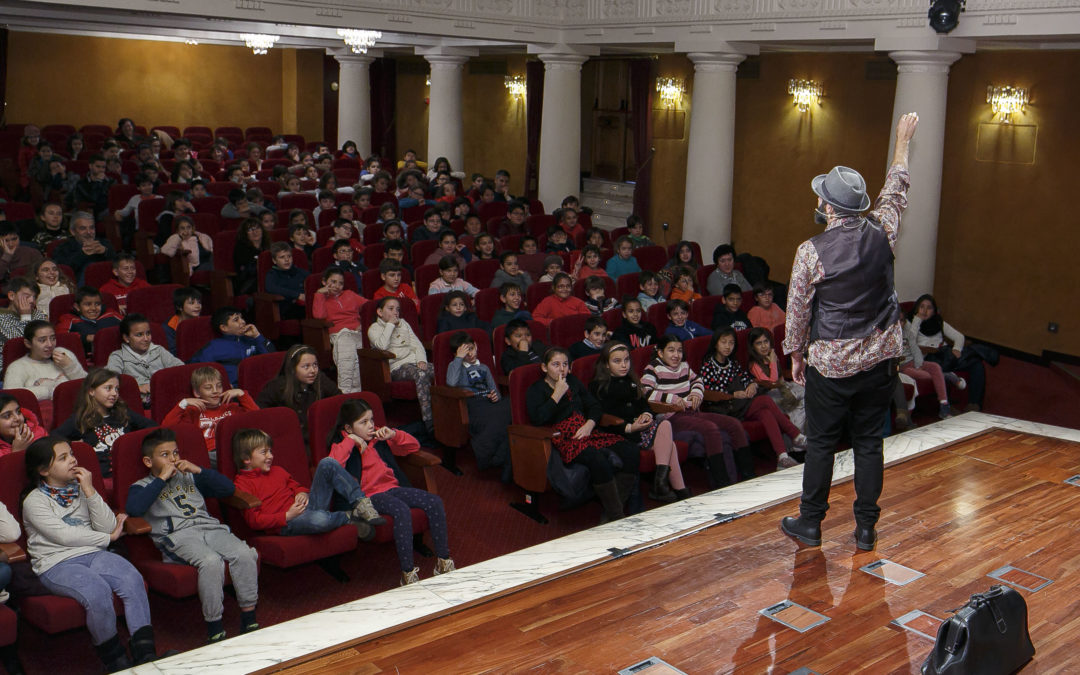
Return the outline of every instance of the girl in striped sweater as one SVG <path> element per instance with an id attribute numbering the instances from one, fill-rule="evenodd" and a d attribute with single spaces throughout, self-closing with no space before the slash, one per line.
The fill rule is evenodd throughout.
<path id="1" fill-rule="evenodd" d="M 729 416 L 701 411 L 700 407 L 704 398 L 704 384 L 684 359 L 682 342 L 673 335 L 664 335 L 657 341 L 657 354 L 646 367 L 640 382 L 647 392 L 649 400 L 672 405 L 677 409 L 670 419 L 676 436 L 680 431 L 694 431 L 704 436 L 711 482 L 718 488 L 735 482 L 739 473 L 743 479 L 753 476 L 753 464 L 747 436 L 740 422 Z"/>

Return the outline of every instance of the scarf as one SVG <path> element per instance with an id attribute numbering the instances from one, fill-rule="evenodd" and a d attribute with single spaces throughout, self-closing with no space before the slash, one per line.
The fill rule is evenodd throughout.
<path id="1" fill-rule="evenodd" d="M 72 503 L 80 494 L 80 487 L 78 482 L 72 482 L 65 486 L 57 488 L 50 485 L 43 481 L 39 489 L 52 499 L 65 508 L 69 507 Z"/>

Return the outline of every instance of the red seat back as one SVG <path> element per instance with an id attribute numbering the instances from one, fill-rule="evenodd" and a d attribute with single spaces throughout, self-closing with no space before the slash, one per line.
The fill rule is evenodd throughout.
<path id="1" fill-rule="evenodd" d="M 501 362 L 502 355 L 507 348 L 505 340 L 506 324 L 502 324 L 494 329 L 492 333 L 492 344 L 493 356 L 498 369 L 492 372 L 497 375 L 502 373 Z M 534 342 L 540 342 L 550 345 L 548 334 L 548 329 L 546 325 L 536 320 L 527 321 Z"/>
<path id="2" fill-rule="evenodd" d="M 616 281 L 616 299 L 622 304 L 624 299 L 628 296 L 635 297 L 639 294 L 640 290 L 639 285 L 639 273 L 628 273 L 620 276 Z"/>
<path id="3" fill-rule="evenodd" d="M 178 284 L 162 284 L 134 290 L 127 297 L 127 310 L 129 314 L 134 313 L 141 314 L 149 319 L 153 329 L 155 325 L 167 322 L 175 313 L 172 296 L 177 289 L 182 287 Z M 155 343 L 158 337 L 155 335 Z"/>
<path id="4" fill-rule="evenodd" d="M 635 349 L 631 350 L 631 360 L 634 371 L 641 376 L 645 368 L 656 354 L 656 347 L 651 345 L 649 346 L 639 347 Z"/>
<path id="5" fill-rule="evenodd" d="M 479 289 L 485 289 L 490 287 L 495 274 L 500 267 L 499 260 L 495 259 L 482 260 L 474 259 L 466 265 L 464 272 L 464 279 Z"/>
<path id="6" fill-rule="evenodd" d="M 551 321 L 548 328 L 551 344 L 567 348 L 574 343 L 583 340 L 585 323 L 591 316 L 587 314 L 578 314 L 556 318 Z"/>
<path id="7" fill-rule="evenodd" d="M 181 360 L 187 362 L 204 346 L 214 338 L 214 334 L 210 316 L 201 316 L 196 318 L 182 321 L 177 327 L 176 342 L 176 354 Z"/>
<path id="8" fill-rule="evenodd" d="M 74 305 L 74 294 L 65 294 L 54 297 L 49 304 L 49 315 L 52 321 L 56 321 L 65 314 L 71 313 Z M 115 296 L 109 293 L 101 293 L 104 310 L 120 311 Z M 111 266 L 110 268 L 110 277 L 111 275 Z"/>
<path id="9" fill-rule="evenodd" d="M 749 371 L 749 335 L 750 329 L 743 329 L 736 331 L 736 345 L 735 358 Z"/>
<path id="10" fill-rule="evenodd" d="M 658 337 L 663 335 L 668 325 L 667 310 L 667 302 L 657 303 L 650 307 L 647 313 L 647 320 L 655 327 Z"/>
<path id="11" fill-rule="evenodd" d="M 435 335 L 432 346 L 432 353 L 435 383 L 439 385 L 445 385 L 448 366 L 454 358 L 450 345 L 450 337 L 460 331 L 449 331 Z M 476 344 L 478 362 L 487 366 L 491 371 L 493 376 L 499 372 L 495 367 L 494 357 L 489 336 L 486 331 L 479 329 L 470 329 L 466 331 Z"/>
<path id="12" fill-rule="evenodd" d="M 493 218 L 504 218 L 507 212 L 508 206 L 507 202 L 491 202 L 489 203 L 480 203 L 477 208 L 477 213 L 483 223 Z"/>
<path id="13" fill-rule="evenodd" d="M 526 217 L 526 226 L 528 230 L 533 236 L 538 237 L 541 235 L 546 235 L 550 227 L 558 224 L 558 220 L 554 215 L 546 214 L 540 214 L 536 215 L 530 215 Z"/>
<path id="14" fill-rule="evenodd" d="M 479 319 L 486 322 L 491 322 L 495 314 L 502 306 L 500 295 L 500 290 L 496 288 L 482 287 L 473 298 L 476 313 Z"/>
<path id="15" fill-rule="evenodd" d="M 298 418 L 293 410 L 285 407 L 276 407 L 252 411 L 230 416 L 221 421 L 216 431 L 218 470 L 228 478 L 233 479 L 237 472 L 232 453 L 232 439 L 236 432 L 245 428 L 255 428 L 265 431 L 273 438 L 274 463 L 287 471 L 295 481 L 306 487 L 311 485 L 311 474 L 307 447 L 302 434 Z"/>
<path id="16" fill-rule="evenodd" d="M 419 314 L 421 331 L 418 335 L 425 345 L 429 344 L 436 334 L 438 321 L 446 294 L 433 294 L 422 297 Z"/>
<path id="17" fill-rule="evenodd" d="M 116 440 L 112 448 L 113 474 L 113 503 L 123 509 L 132 485 L 148 475 L 149 470 L 142 461 L 143 454 L 141 449 L 142 441 L 159 427 L 128 432 Z M 188 422 L 168 427 L 175 433 L 180 457 L 202 468 L 212 468 L 202 433 L 198 427 Z M 210 515 L 220 519 L 220 510 L 216 499 L 206 499 L 207 509 Z"/>
<path id="18" fill-rule="evenodd" d="M 160 423 L 168 412 L 182 399 L 193 395 L 191 384 L 191 375 L 194 370 L 207 366 L 214 367 L 220 372 L 224 386 L 228 386 L 228 377 L 223 366 L 217 363 L 196 363 L 162 369 L 151 375 L 151 418 Z"/>
<path id="19" fill-rule="evenodd" d="M 433 264 L 425 264 L 415 268 L 415 289 L 418 297 L 422 299 L 428 295 L 430 286 L 432 282 L 439 278 L 439 270 L 437 265 Z"/>
<path id="20" fill-rule="evenodd" d="M 695 301 L 691 306 L 689 316 L 691 320 L 707 328 L 711 327 L 714 312 L 717 305 L 723 303 L 723 296 L 704 295 L 703 297 Z"/>
<path id="21" fill-rule="evenodd" d="M 552 282 L 541 282 L 535 281 L 530 285 L 526 291 L 526 306 L 530 311 L 534 311 L 543 299 L 551 294 Z"/>
<path id="22" fill-rule="evenodd" d="M 237 231 L 220 231 L 212 237 L 214 245 L 213 257 L 215 270 L 230 273 L 235 272 L 235 269 L 233 256 L 236 244 L 237 235 Z"/>
<path id="23" fill-rule="evenodd" d="M 259 292 L 266 292 L 265 285 L 266 276 L 274 264 L 269 249 L 260 253 L 257 264 L 258 288 Z M 302 250 L 294 248 L 292 250 L 294 266 L 306 270 L 310 269 L 306 255 Z"/>
<path id="24" fill-rule="evenodd" d="M 281 196 L 280 201 L 280 211 L 286 213 L 294 209 L 302 209 L 312 211 L 318 206 L 318 200 L 314 195 L 307 193 L 292 193 Z"/>
<path id="25" fill-rule="evenodd" d="M 8 389 L 0 390 L 0 393 L 9 395 L 14 397 L 21 408 L 31 411 L 41 424 L 42 416 L 39 403 L 37 398 L 30 390 L 18 388 L 16 389 Z"/>
<path id="26" fill-rule="evenodd" d="M 594 354 L 576 359 L 572 362 L 571 369 L 571 373 L 584 383 L 587 386 L 594 376 L 597 362 L 599 361 L 600 354 Z"/>
<path id="27" fill-rule="evenodd" d="M 543 377 L 543 373 L 540 364 L 531 364 L 513 369 L 509 377 L 509 397 L 511 402 L 512 420 L 514 424 L 532 425 L 526 403 L 526 397 L 528 389 L 531 385 Z"/>
<path id="28" fill-rule="evenodd" d="M 409 252 L 411 261 L 416 265 L 423 265 L 430 254 L 440 247 L 437 239 L 429 239 L 415 242 L 411 246 Z"/>
<path id="29" fill-rule="evenodd" d="M 245 390 L 253 397 L 257 396 L 267 384 L 280 373 L 285 357 L 285 351 L 278 351 L 264 354 L 254 355 L 241 360 L 238 367 L 238 382 L 239 388 Z"/>
<path id="30" fill-rule="evenodd" d="M 666 263 L 669 257 L 664 248 L 661 246 L 652 245 L 638 248 L 633 251 L 633 255 L 637 260 L 640 267 L 644 270 L 655 272 L 660 271 Z"/>
<path id="31" fill-rule="evenodd" d="M 310 406 L 308 412 L 309 448 L 312 465 L 316 464 L 328 455 L 329 448 L 327 444 L 328 437 L 334 427 L 339 410 L 345 401 L 356 398 L 363 399 L 372 408 L 374 424 L 378 427 L 386 426 L 385 414 L 381 401 L 376 394 L 369 392 L 357 392 L 349 394 L 342 394 L 317 401 Z"/>
<path id="32" fill-rule="evenodd" d="M 684 358 L 695 372 L 700 373 L 702 364 L 707 355 L 708 347 L 713 336 L 706 335 L 694 338 L 688 341 L 683 342 Z"/>
<path id="33" fill-rule="evenodd" d="M 203 213 L 219 215 L 223 207 L 228 204 L 228 199 L 224 196 L 209 195 L 205 197 L 194 198 L 191 203 L 195 208 L 197 213 Z"/>

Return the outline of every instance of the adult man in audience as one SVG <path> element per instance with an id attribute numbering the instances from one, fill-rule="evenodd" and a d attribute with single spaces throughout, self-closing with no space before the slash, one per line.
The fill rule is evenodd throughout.
<path id="1" fill-rule="evenodd" d="M 36 248 L 20 244 L 20 236 L 16 224 L 6 221 L 0 222 L 0 283 L 5 283 L 12 275 L 13 270 L 20 270 L 22 275 L 28 273 L 31 266 L 42 259 L 42 254 Z"/>
<path id="2" fill-rule="evenodd" d="M 91 213 L 84 212 L 76 212 L 72 217 L 70 228 L 72 237 L 66 240 L 57 247 L 53 255 L 53 260 L 59 265 L 68 265 L 74 270 L 77 276 L 77 282 L 82 285 L 86 266 L 93 262 L 110 261 L 115 257 L 115 252 L 110 242 L 106 239 L 96 237 L 95 221 Z"/>
<path id="3" fill-rule="evenodd" d="M 724 288 L 730 284 L 737 284 L 743 292 L 752 290 L 752 286 L 743 274 L 735 268 L 735 248 L 729 244 L 720 244 L 713 250 L 713 258 L 716 268 L 709 276 L 706 283 L 707 290 L 709 295 L 723 295 Z"/>
<path id="4" fill-rule="evenodd" d="M 896 360 L 903 352 L 902 319 L 893 282 L 893 257 L 901 216 L 907 205 L 909 143 L 917 127 L 918 115 L 912 112 L 901 116 L 897 124 L 893 160 L 872 212 L 862 215 L 871 205 L 864 179 L 854 170 L 840 165 L 813 179 L 811 186 L 818 199 L 817 210 L 826 214 L 828 224 L 824 232 L 802 243 L 795 254 L 787 309 L 784 351 L 791 355 L 793 379 L 805 387 L 807 449 L 799 517 L 784 517 L 780 530 L 805 545 L 821 545 L 820 524 L 827 512 L 835 449 L 849 430 L 854 454 L 856 548 L 872 551 L 877 539 L 875 527 L 881 510 L 877 504 L 883 485 L 883 434 L 897 375 Z"/>
<path id="5" fill-rule="evenodd" d="M 106 158 L 101 154 L 94 154 L 89 161 L 89 171 L 66 196 L 68 209 L 74 209 L 84 203 L 92 203 L 94 216 L 104 218 L 108 213 L 108 191 L 115 182 L 106 176 Z"/>
<path id="6" fill-rule="evenodd" d="M 515 199 L 509 192 L 509 185 L 510 175 L 508 171 L 504 169 L 498 169 L 495 175 L 494 184 L 494 201 L 499 202 L 510 202 Z"/>

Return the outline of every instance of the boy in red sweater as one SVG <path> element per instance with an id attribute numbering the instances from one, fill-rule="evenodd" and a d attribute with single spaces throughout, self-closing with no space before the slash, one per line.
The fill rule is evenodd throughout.
<path id="1" fill-rule="evenodd" d="M 362 336 L 359 313 L 361 308 L 368 300 L 354 291 L 345 289 L 345 280 L 344 273 L 340 268 L 330 267 L 324 271 L 322 276 L 323 286 L 313 295 L 312 316 L 317 319 L 324 319 L 330 322 L 330 341 L 338 374 L 337 379 L 338 388 L 343 393 L 353 393 L 361 390 L 361 386 L 357 350 L 362 347 Z"/>
<path id="2" fill-rule="evenodd" d="M 349 523 L 354 525 L 361 540 L 368 541 L 374 537 L 374 526 L 385 524 L 385 518 L 379 515 L 361 489 L 359 482 L 334 459 L 326 457 L 317 465 L 310 491 L 295 481 L 285 469 L 273 465 L 272 437 L 260 429 L 241 429 L 234 436 L 232 442 L 233 456 L 238 472 L 234 479 L 236 487 L 261 499 L 261 506 L 242 511 L 246 524 L 255 531 L 274 531 L 283 536 L 326 533 Z M 335 493 L 352 505 L 351 511 L 328 511 Z"/>
<path id="3" fill-rule="evenodd" d="M 257 410 L 258 406 L 250 395 L 242 389 L 234 389 L 224 390 L 221 374 L 217 369 L 208 366 L 193 370 L 191 377 L 193 397 L 182 399 L 165 417 L 162 424 L 166 426 L 187 422 L 198 427 L 202 432 L 212 464 L 216 466 L 217 457 L 216 448 L 216 428 L 221 421 L 227 417 L 244 411 Z"/>
<path id="4" fill-rule="evenodd" d="M 385 284 L 374 293 L 373 300 L 378 300 L 384 297 L 393 297 L 412 300 L 419 310 L 420 301 L 410 285 L 402 282 L 403 273 L 401 262 L 386 257 L 380 263 L 380 276 Z"/>
<path id="5" fill-rule="evenodd" d="M 135 256 L 129 253 L 119 253 L 113 263 L 113 272 L 114 278 L 104 283 L 99 290 L 103 293 L 109 293 L 115 297 L 121 314 L 126 314 L 127 300 L 129 294 L 135 289 L 149 288 L 150 284 L 146 280 L 137 278 L 137 268 Z"/>

